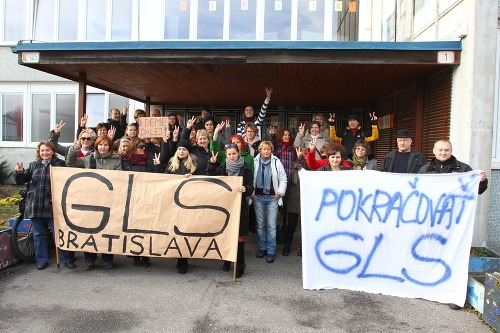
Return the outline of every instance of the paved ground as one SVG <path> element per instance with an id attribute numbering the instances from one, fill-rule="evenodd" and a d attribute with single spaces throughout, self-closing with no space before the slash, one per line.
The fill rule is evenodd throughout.
<path id="1" fill-rule="evenodd" d="M 275 264 L 267 264 L 264 259 L 258 259 L 253 256 L 257 246 L 253 245 L 246 248 L 247 268 L 245 276 L 233 283 L 229 274 L 221 270 L 222 262 L 206 260 L 190 260 L 188 275 L 181 275 L 176 272 L 174 259 L 153 259 L 151 268 L 134 267 L 130 258 L 116 256 L 117 269 L 111 270 L 100 269 L 89 272 L 83 271 L 83 256 L 79 254 L 78 268 L 73 270 L 65 268 L 57 269 L 55 263 L 43 271 L 37 271 L 34 265 L 20 264 L 0 272 L 0 332 L 7 332 L 458 332 L 491 333 L 490 328 L 481 322 L 476 314 L 465 310 L 455 311 L 442 304 L 418 299 L 409 299 L 343 290 L 310 291 L 302 289 L 301 270 L 301 258 L 296 256 L 296 246 L 290 257 L 278 256 Z M 250 242 L 255 245 L 256 236 L 251 235 Z"/>

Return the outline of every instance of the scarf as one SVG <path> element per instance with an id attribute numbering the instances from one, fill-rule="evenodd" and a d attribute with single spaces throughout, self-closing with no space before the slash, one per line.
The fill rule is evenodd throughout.
<path id="1" fill-rule="evenodd" d="M 133 165 L 146 165 L 146 162 L 148 158 L 148 155 L 146 154 L 132 154 L 128 160 L 125 156 L 124 159 L 122 159 Z"/>
<path id="2" fill-rule="evenodd" d="M 293 143 L 292 141 L 285 142 L 285 141 L 280 140 L 281 144 L 283 145 L 285 150 L 289 148 Z"/>
<path id="3" fill-rule="evenodd" d="M 353 169 L 356 170 L 363 170 L 367 161 L 367 155 L 361 158 L 359 157 L 355 154 L 353 154 L 353 162 L 354 166 Z"/>
<path id="4" fill-rule="evenodd" d="M 271 171 L 271 163 L 272 157 L 271 157 L 267 160 L 263 160 L 262 156 L 259 159 L 259 167 L 258 167 L 256 187 L 258 188 L 262 188 L 264 193 L 265 194 L 269 194 L 270 192 L 272 176 Z"/>
<path id="5" fill-rule="evenodd" d="M 244 160 L 242 156 L 239 156 L 239 159 L 235 162 L 230 162 L 228 158 L 226 161 L 226 171 L 228 176 L 238 176 L 240 171 L 244 164 Z"/>
<path id="6" fill-rule="evenodd" d="M 243 120 L 246 124 L 250 123 L 254 123 L 255 122 L 255 118 L 256 118 L 254 114 L 252 117 L 248 117 L 244 116 L 243 119 Z"/>

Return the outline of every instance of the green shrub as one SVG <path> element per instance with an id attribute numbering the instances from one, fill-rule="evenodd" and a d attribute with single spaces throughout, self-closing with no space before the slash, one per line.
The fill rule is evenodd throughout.
<path id="1" fill-rule="evenodd" d="M 12 176 L 13 172 L 11 165 L 4 159 L 4 156 L 0 156 L 0 183 L 5 183 L 5 182 L 8 178 Z"/>

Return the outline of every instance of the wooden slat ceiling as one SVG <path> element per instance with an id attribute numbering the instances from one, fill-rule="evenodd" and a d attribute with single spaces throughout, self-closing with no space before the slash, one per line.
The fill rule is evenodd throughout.
<path id="1" fill-rule="evenodd" d="M 425 76 L 442 70 L 446 65 L 435 64 L 437 51 L 353 50 L 249 50 L 146 50 L 110 51 L 109 50 L 41 51 L 39 64 L 22 64 L 22 52 L 19 52 L 19 63 L 48 73 L 78 81 L 80 71 L 87 74 L 87 84 L 99 88 L 144 102 L 149 97 L 152 104 L 185 105 L 208 105 L 236 107 L 258 103 L 265 95 L 264 86 L 274 88 L 272 104 L 281 106 L 352 107 L 370 105 L 400 88 Z M 454 65 L 459 63 L 459 52 L 457 52 L 457 60 Z"/>

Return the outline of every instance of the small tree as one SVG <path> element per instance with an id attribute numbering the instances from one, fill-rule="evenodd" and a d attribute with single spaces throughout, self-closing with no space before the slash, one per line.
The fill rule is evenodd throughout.
<path id="1" fill-rule="evenodd" d="M 4 156 L 0 156 L 0 183 L 4 184 L 7 179 L 12 176 L 13 173 L 12 168 L 9 164 L 4 158 Z"/>

